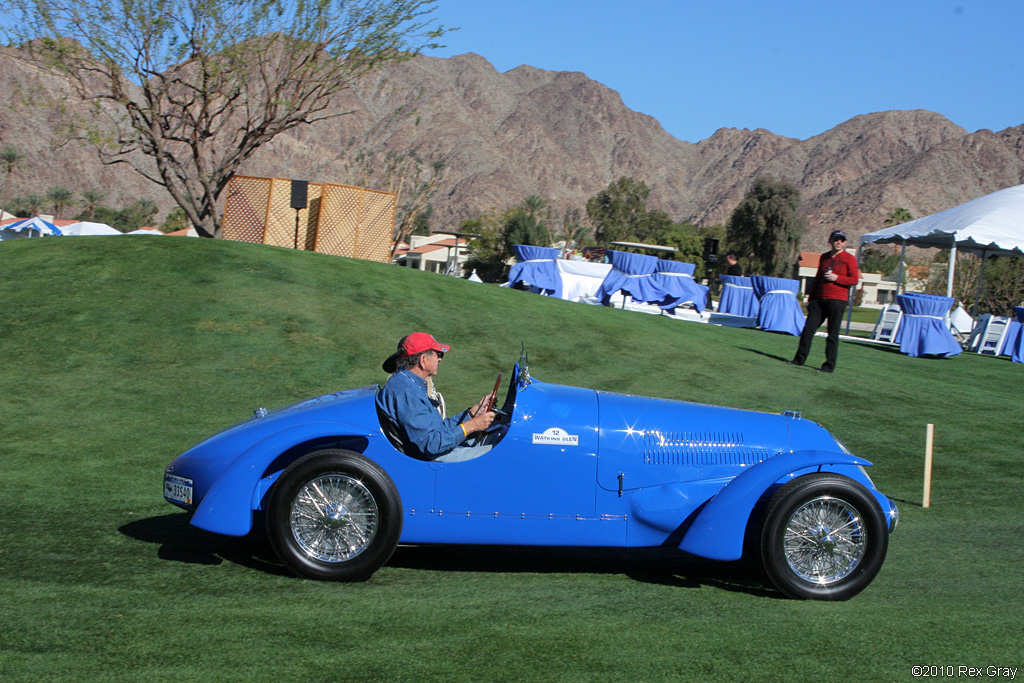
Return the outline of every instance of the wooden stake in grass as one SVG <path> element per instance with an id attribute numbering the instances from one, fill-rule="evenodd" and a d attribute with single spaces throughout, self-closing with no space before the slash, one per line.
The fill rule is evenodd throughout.
<path id="1" fill-rule="evenodd" d="M 930 495 L 932 471 L 934 428 L 934 424 L 928 423 L 926 429 L 926 440 L 925 461 L 924 478 L 923 501 L 923 508 L 930 508 Z"/>

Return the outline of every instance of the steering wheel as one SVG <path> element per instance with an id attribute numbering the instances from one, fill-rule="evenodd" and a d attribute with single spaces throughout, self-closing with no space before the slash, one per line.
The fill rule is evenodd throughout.
<path id="1" fill-rule="evenodd" d="M 492 391 L 486 398 L 483 407 L 484 412 L 492 412 L 490 411 L 501 412 L 495 410 L 498 390 L 499 390 L 502 377 L 502 373 L 499 373 Z"/>

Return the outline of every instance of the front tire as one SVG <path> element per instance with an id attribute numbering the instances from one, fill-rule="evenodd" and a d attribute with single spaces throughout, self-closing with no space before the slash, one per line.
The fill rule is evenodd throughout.
<path id="1" fill-rule="evenodd" d="M 870 492 L 856 481 L 839 475 L 821 473 L 800 477 L 779 488 L 769 501 L 761 540 L 762 558 L 769 578 L 780 591 L 795 599 L 846 600 L 863 590 L 878 573 L 885 558 L 888 544 L 888 530 L 882 510 Z"/>
<path id="2" fill-rule="evenodd" d="M 358 581 L 367 579 L 390 558 L 400 537 L 402 525 L 402 505 L 396 487 L 385 471 L 372 461 L 358 453 L 337 449 L 315 451 L 295 461 L 282 474 L 273 488 L 268 504 L 267 529 L 271 545 L 284 564 L 296 574 L 313 580 Z"/>

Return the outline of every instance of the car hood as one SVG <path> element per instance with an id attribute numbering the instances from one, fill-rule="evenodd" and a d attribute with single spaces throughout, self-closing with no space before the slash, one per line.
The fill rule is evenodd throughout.
<path id="1" fill-rule="evenodd" d="M 599 476 L 602 487 L 628 489 L 656 485 L 668 481 L 686 481 L 734 477 L 746 468 L 783 453 L 807 449 L 840 450 L 835 440 L 822 426 L 793 414 L 782 415 L 670 400 L 626 395 L 598 391 L 601 430 Z"/>

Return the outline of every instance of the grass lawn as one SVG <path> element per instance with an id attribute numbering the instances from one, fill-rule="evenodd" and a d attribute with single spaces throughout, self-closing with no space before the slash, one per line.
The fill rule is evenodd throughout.
<path id="1" fill-rule="evenodd" d="M 785 365 L 797 345 L 793 336 L 696 324 L 602 307 L 590 307 L 390 266 L 254 245 L 192 239 L 92 237 L 11 241 L 0 245 L 0 601 L 0 676 L 5 681 L 504 681 L 911 680 L 915 665 L 1021 666 L 1024 538 L 1021 504 L 1024 368 L 1008 360 L 967 354 L 942 360 L 908 358 L 885 346 L 843 341 L 837 373 L 829 376 Z M 496 371 L 509 371 L 525 339 L 534 376 L 550 382 L 777 412 L 793 409 L 831 429 L 854 452 L 876 463 L 870 473 L 881 490 L 900 503 L 902 518 L 879 576 L 864 592 L 844 604 L 782 599 L 749 564 L 686 561 L 669 552 L 403 546 L 373 579 L 356 585 L 303 581 L 286 573 L 263 538 L 223 538 L 192 528 L 185 514 L 162 500 L 162 470 L 171 459 L 197 441 L 265 406 L 271 408 L 330 391 L 382 382 L 380 363 L 404 333 L 426 329 L 453 346 L 437 381 L 451 406 L 467 405 L 489 389 Z M 920 508 L 925 424 L 937 425 L 932 508 Z M 824 356 L 819 338 L 810 362 Z"/>

